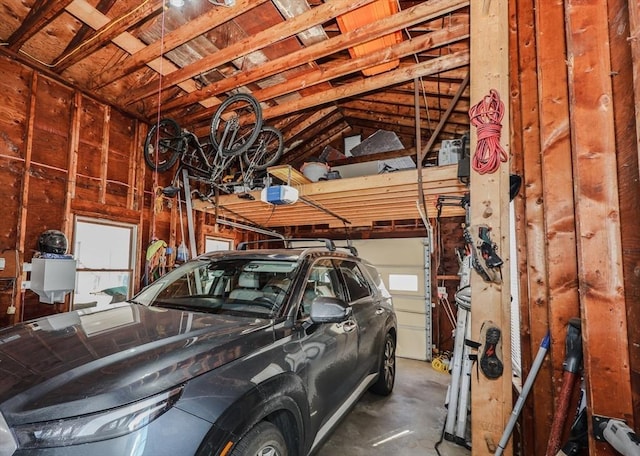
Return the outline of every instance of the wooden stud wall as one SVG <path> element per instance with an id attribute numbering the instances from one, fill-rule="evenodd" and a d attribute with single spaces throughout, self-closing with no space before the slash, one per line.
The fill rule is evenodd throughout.
<path id="1" fill-rule="evenodd" d="M 639 249 L 640 239 L 635 221 L 639 212 L 638 137 L 637 99 L 630 95 L 633 86 L 637 97 L 637 47 L 632 19 L 638 6 L 622 1 L 603 3 L 523 1 L 511 0 L 512 43 L 516 47 L 517 64 L 512 62 L 511 90 L 513 111 L 512 140 L 522 150 L 522 156 L 515 159 L 513 170 L 524 175 L 524 187 L 515 203 L 522 208 L 518 222 L 518 243 L 523 341 L 523 373 L 525 377 L 537 349 L 537 341 L 550 329 L 552 345 L 524 409 L 520 429 L 522 444 L 534 454 L 544 454 L 562 380 L 566 329 L 570 317 L 580 316 L 582 321 L 589 420 L 594 415 L 622 418 L 638 430 L 640 383 L 640 337 L 636 322 L 640 313 Z M 590 455 L 617 454 L 609 445 L 595 442 L 590 432 Z M 570 420 L 566 420 L 563 437 L 567 439 Z"/>
<path id="2" fill-rule="evenodd" d="M 4 203 L 0 239 L 0 254 L 6 261 L 5 271 L 0 271 L 0 326 L 23 320 L 66 310 L 69 302 L 54 305 L 40 304 L 38 296 L 29 291 L 21 293 L 21 264 L 32 260 L 40 233 L 48 229 L 60 229 L 67 235 L 72 252 L 74 216 L 79 215 L 135 224 L 139 227 L 137 261 L 140 269 L 134 280 L 135 291 L 139 288 L 145 248 L 152 234 L 175 248 L 181 240 L 176 199 L 161 198 L 158 212 L 153 212 L 156 189 L 169 185 L 170 175 L 154 176 L 143 164 L 141 153 L 146 127 L 135 120 L 83 94 L 7 58 L 0 58 L 0 112 L 0 197 Z M 7 315 L 6 311 L 12 303 L 16 308 L 15 314 Z M 183 206 L 183 219 L 186 227 L 186 214 Z"/>

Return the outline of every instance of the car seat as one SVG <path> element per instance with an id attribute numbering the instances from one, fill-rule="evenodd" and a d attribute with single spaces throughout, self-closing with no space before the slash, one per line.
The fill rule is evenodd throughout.
<path id="1" fill-rule="evenodd" d="M 259 290 L 259 279 L 258 274 L 251 272 L 242 272 L 238 278 L 238 287 L 231 291 L 229 295 L 230 299 L 250 301 L 263 296 L 263 292 Z"/>

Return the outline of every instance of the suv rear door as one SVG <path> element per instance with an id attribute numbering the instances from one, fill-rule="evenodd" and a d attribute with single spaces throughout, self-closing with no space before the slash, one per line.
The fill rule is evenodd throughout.
<path id="1" fill-rule="evenodd" d="M 377 369 L 384 338 L 384 329 L 387 313 L 380 304 L 377 289 L 356 261 L 346 260 L 337 260 L 336 263 L 348 295 L 348 302 L 353 310 L 353 315 L 357 322 L 359 328 L 358 353 L 358 370 L 360 378 Z"/>

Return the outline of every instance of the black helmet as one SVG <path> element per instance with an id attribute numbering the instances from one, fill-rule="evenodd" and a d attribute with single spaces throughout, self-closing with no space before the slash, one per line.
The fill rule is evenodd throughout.
<path id="1" fill-rule="evenodd" d="M 66 254 L 68 243 L 65 235 L 63 232 L 56 230 L 46 230 L 40 236 L 38 242 L 38 248 L 41 253 Z"/>

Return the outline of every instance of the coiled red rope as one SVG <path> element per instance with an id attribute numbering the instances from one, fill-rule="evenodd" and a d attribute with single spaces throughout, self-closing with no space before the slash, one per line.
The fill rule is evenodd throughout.
<path id="1" fill-rule="evenodd" d="M 478 140 L 475 153 L 473 157 L 472 166 L 474 170 L 481 174 L 492 173 L 499 169 L 500 163 L 508 161 L 508 156 L 506 152 L 500 144 L 500 138 L 502 126 L 501 122 L 504 114 L 504 105 L 495 89 L 491 89 L 488 95 L 483 98 L 479 103 L 471 107 L 469 111 L 470 121 L 477 129 Z"/>

